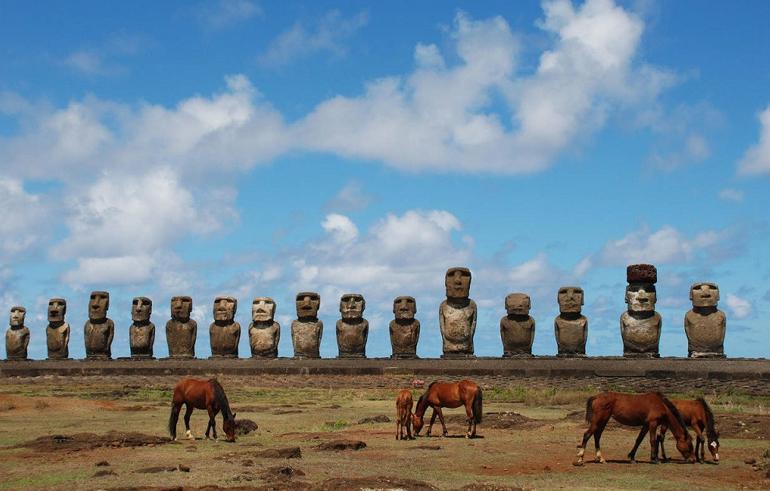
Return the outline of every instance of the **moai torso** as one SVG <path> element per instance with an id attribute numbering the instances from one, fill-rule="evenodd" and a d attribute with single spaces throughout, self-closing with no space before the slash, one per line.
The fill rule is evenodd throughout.
<path id="1" fill-rule="evenodd" d="M 716 284 L 710 283 L 695 283 L 690 290 L 690 298 L 693 304 L 693 308 L 685 314 L 684 327 L 688 340 L 688 356 L 695 358 L 719 358 L 724 357 L 724 340 L 726 329 L 726 318 L 725 313 L 717 309 L 717 303 L 719 299 L 719 290 Z"/>
<path id="2" fill-rule="evenodd" d="M 62 298 L 54 298 L 49 300 L 48 309 L 48 325 L 46 329 L 47 351 L 47 355 L 48 359 L 68 359 L 68 345 L 70 337 L 70 325 L 65 321 L 66 307 L 66 301 Z"/>
<path id="3" fill-rule="evenodd" d="M 339 354 L 339 358 L 366 358 L 366 344 L 368 337 L 368 333 L 369 325 L 367 320 L 362 317 L 365 307 L 365 300 L 362 295 L 354 294 L 346 294 L 341 297 L 340 306 L 341 319 L 336 322 L 336 331 Z"/>
<path id="4" fill-rule="evenodd" d="M 505 300 L 505 304 L 507 315 L 501 318 L 500 323 L 500 330 L 503 347 L 503 357 L 531 356 L 535 332 L 535 321 L 529 314 L 531 303 L 529 295 L 521 293 L 512 293 L 507 296 Z"/>
<path id="5" fill-rule="evenodd" d="M 314 292 L 300 292 L 296 298 L 296 306 L 298 319 L 293 321 L 291 327 L 292 342 L 295 358 L 320 358 L 320 345 L 323 333 L 323 323 L 318 319 L 317 315 L 320 304 L 320 296 Z"/>
<path id="6" fill-rule="evenodd" d="M 624 348 L 624 357 L 650 358 L 659 357 L 659 343 L 662 326 L 662 317 L 655 311 L 656 295 L 655 284 L 657 280 L 657 274 L 654 266 L 645 264 L 629 265 L 627 271 L 627 279 L 629 284 L 626 289 L 625 301 L 628 305 L 628 309 L 620 316 L 620 325 Z"/>
<path id="7" fill-rule="evenodd" d="M 6 355 L 8 360 L 27 360 L 28 348 L 30 337 L 30 331 L 24 324 L 26 311 L 23 307 L 17 306 L 13 306 L 10 312 L 10 324 L 9 328 L 6 332 L 5 340 L 6 346 Z"/>
<path id="8" fill-rule="evenodd" d="M 585 356 L 588 324 L 587 318 L 581 314 L 582 306 L 584 302 L 584 293 L 581 287 L 570 286 L 560 288 L 557 297 L 560 308 L 560 314 L 555 318 L 554 325 L 555 333 L 558 349 L 558 356 Z"/>
<path id="9" fill-rule="evenodd" d="M 389 323 L 389 329 L 392 348 L 392 358 L 417 358 L 416 349 L 418 343 L 420 331 L 420 322 L 415 319 L 416 309 L 416 302 L 414 298 L 409 296 L 401 296 L 394 299 L 393 311 L 396 318 Z"/>
<path id="10" fill-rule="evenodd" d="M 192 299 L 188 296 L 176 296 L 171 299 L 171 318 L 166 325 L 166 334 L 169 356 L 171 358 L 195 358 L 195 345 L 197 337 L 197 322 L 190 318 L 192 307 Z"/>
<path id="11" fill-rule="evenodd" d="M 109 292 L 91 292 L 89 303 L 89 319 L 84 326 L 84 337 L 87 359 L 111 359 L 111 346 L 114 335 L 114 324 L 112 320 L 106 317 L 109 306 Z"/>
<path id="12" fill-rule="evenodd" d="M 212 357 L 237 358 L 241 329 L 239 323 L 235 322 L 234 318 L 237 308 L 237 302 L 235 298 L 231 297 L 216 297 L 214 304 L 214 321 L 210 326 L 210 340 Z"/>
<path id="13" fill-rule="evenodd" d="M 274 321 L 274 316 L 276 308 L 275 302 L 270 297 L 259 297 L 254 299 L 252 306 L 252 322 L 249 327 L 249 341 L 252 357 L 259 358 L 276 358 L 278 355 L 278 346 L 280 339 L 280 325 Z"/>
<path id="14" fill-rule="evenodd" d="M 469 298 L 469 294 L 471 279 L 471 272 L 466 268 L 451 268 L 446 272 L 445 283 L 447 298 L 440 306 L 439 313 L 439 323 L 443 344 L 443 358 L 465 358 L 474 356 L 474 347 L 473 340 L 476 328 L 477 310 L 475 302 Z"/>
<path id="15" fill-rule="evenodd" d="M 153 358 L 153 349 L 155 337 L 155 325 L 150 320 L 152 309 L 152 301 L 146 297 L 135 297 L 132 303 L 132 318 L 133 322 L 129 329 L 131 358 Z"/>

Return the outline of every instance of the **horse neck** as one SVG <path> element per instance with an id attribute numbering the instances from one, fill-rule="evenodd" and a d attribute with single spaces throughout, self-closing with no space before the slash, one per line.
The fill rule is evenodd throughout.
<path id="1" fill-rule="evenodd" d="M 421 419 L 424 415 L 425 411 L 426 411 L 428 406 L 427 399 L 427 393 L 426 396 L 420 398 L 417 403 L 414 414 Z"/>
<path id="2" fill-rule="evenodd" d="M 666 411 L 668 422 L 669 428 L 677 441 L 682 441 L 687 439 L 689 435 L 685 427 L 681 423 L 679 419 L 673 411 L 668 407 L 666 407 Z"/>
<path id="3" fill-rule="evenodd" d="M 223 416 L 225 420 L 232 420 L 233 418 L 232 412 L 229 406 L 229 403 L 227 398 L 222 387 L 216 380 L 212 380 L 211 383 L 214 393 L 216 402 L 219 406 Z"/>
<path id="4" fill-rule="evenodd" d="M 704 419 L 708 441 L 710 442 L 718 440 L 718 435 L 715 428 L 714 422 L 714 418 L 713 413 L 703 398 L 698 400 L 701 405 L 704 413 Z"/>

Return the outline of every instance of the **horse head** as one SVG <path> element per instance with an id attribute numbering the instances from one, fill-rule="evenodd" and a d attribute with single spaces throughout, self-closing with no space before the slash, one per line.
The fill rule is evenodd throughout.
<path id="1" fill-rule="evenodd" d="M 685 460 L 688 460 L 693 463 L 695 462 L 696 458 L 694 451 L 691 434 L 690 436 L 689 433 L 685 433 L 685 438 L 677 438 L 677 442 L 676 445 L 679 452 L 681 453 Z"/>
<path id="2" fill-rule="evenodd" d="M 411 414 L 412 422 L 413 427 L 415 436 L 418 436 L 420 432 L 424 425 L 424 421 L 423 417 L 420 417 L 415 414 Z"/>
<path id="3" fill-rule="evenodd" d="M 236 413 L 233 413 L 231 419 L 225 418 L 223 424 L 223 429 L 229 442 L 236 442 L 236 436 L 235 434 L 237 426 L 235 420 Z"/>
<path id="4" fill-rule="evenodd" d="M 709 438 L 708 448 L 712 456 L 715 463 L 719 463 L 719 435 L 715 434 Z"/>

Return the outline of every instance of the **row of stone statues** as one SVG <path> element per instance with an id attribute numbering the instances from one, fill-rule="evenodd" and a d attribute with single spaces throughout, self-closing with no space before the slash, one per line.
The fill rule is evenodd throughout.
<path id="1" fill-rule="evenodd" d="M 625 301 L 629 308 L 621 315 L 620 325 L 625 357 L 657 357 L 662 324 L 661 316 L 655 311 L 657 271 L 651 264 L 628 265 Z M 445 277 L 446 299 L 439 307 L 439 325 L 443 343 L 443 358 L 468 358 L 474 356 L 474 339 L 478 307 L 470 297 L 471 273 L 467 268 L 456 267 L 448 270 Z M 717 309 L 719 290 L 714 283 L 695 283 L 689 292 L 694 308 L 687 312 L 684 321 L 689 357 L 724 357 L 723 347 L 726 325 L 726 315 Z M 560 313 L 553 321 L 559 356 L 585 356 L 589 320 L 581 313 L 584 302 L 584 290 L 576 285 L 559 288 L 557 295 Z M 531 356 L 536 322 L 529 314 L 531 306 L 530 296 L 523 293 L 511 293 L 505 299 L 506 315 L 499 321 L 504 357 Z M 335 323 L 339 358 L 365 358 L 369 324 L 364 317 L 365 299 L 361 294 L 344 294 L 340 300 L 341 318 Z M 324 325 L 318 318 L 320 295 L 314 292 L 302 292 L 296 295 L 297 320 L 292 321 L 291 332 L 295 358 L 319 358 Z M 110 359 L 115 324 L 107 316 L 109 297 L 108 292 L 96 291 L 91 293 L 84 335 L 87 359 Z M 277 304 L 270 297 L 258 297 L 252 301 L 252 319 L 248 332 L 252 357 L 277 358 L 281 327 L 274 319 Z M 217 297 L 214 302 L 212 322 L 209 331 L 212 357 L 237 358 L 242 327 L 235 320 L 237 301 L 234 297 Z M 171 299 L 171 319 L 165 324 L 169 358 L 194 358 L 198 324 L 191 317 L 192 297 L 178 296 Z M 389 326 L 393 358 L 415 358 L 420 331 L 415 298 L 401 295 L 393 303 L 394 318 Z M 146 297 L 135 297 L 132 303 L 132 323 L 129 329 L 131 358 L 153 358 L 155 327 L 151 321 L 152 301 Z M 49 359 L 68 359 L 69 325 L 65 321 L 66 301 L 60 297 L 49 300 L 48 311 L 47 343 Z M 26 359 L 30 333 L 24 325 L 25 309 L 19 306 L 11 308 L 10 327 L 6 334 L 7 359 Z"/>

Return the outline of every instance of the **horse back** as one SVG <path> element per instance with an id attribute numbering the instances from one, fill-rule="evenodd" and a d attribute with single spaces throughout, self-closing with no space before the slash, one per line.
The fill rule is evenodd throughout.
<path id="1" fill-rule="evenodd" d="M 605 392 L 596 396 L 593 402 L 593 411 L 599 413 L 609 413 L 617 422 L 630 426 L 640 426 L 650 421 L 655 420 L 659 421 L 667 414 L 665 406 L 660 395 L 655 393 L 637 394 L 629 394 L 613 392 Z"/>
<path id="2" fill-rule="evenodd" d="M 209 404 L 214 400 L 213 390 L 208 380 L 203 380 L 191 378 L 186 378 L 178 382 L 174 389 L 173 400 L 176 403 L 183 403 L 188 404 L 197 409 L 206 409 Z"/>

